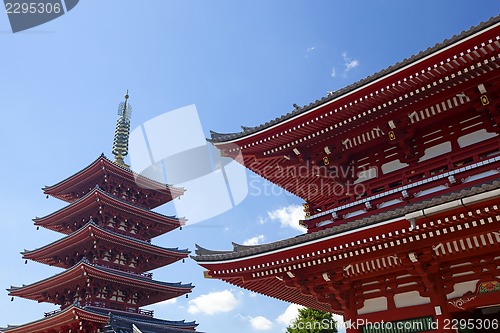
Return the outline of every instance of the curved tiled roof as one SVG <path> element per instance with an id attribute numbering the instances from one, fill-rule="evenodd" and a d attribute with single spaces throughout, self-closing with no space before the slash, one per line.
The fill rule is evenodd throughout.
<path id="1" fill-rule="evenodd" d="M 241 138 L 247 135 L 259 132 L 282 122 L 293 118 L 313 109 L 314 108 L 326 103 L 337 99 L 353 91 L 382 78 L 430 55 L 470 36 L 488 27 L 500 22 L 500 14 L 484 22 L 448 39 L 399 62 L 376 73 L 363 79 L 329 94 L 327 96 L 301 107 L 294 104 L 295 109 L 287 114 L 283 115 L 258 126 L 252 127 L 241 126 L 242 131 L 235 133 L 218 133 L 214 131 L 210 131 L 211 137 L 209 141 L 213 143 L 220 143 Z"/>
<path id="2" fill-rule="evenodd" d="M 172 333 L 193 332 L 193 328 L 199 325 L 194 322 L 178 321 L 165 320 L 152 318 L 140 318 L 133 316 L 118 315 L 110 312 L 108 325 L 105 326 L 104 331 L 111 333 L 130 333 L 134 332 L 133 328 L 134 324 L 142 333 Z"/>
<path id="3" fill-rule="evenodd" d="M 74 179 L 95 167 L 100 163 L 106 163 L 110 168 L 114 168 L 129 180 L 141 186 L 140 184 L 148 185 L 148 189 L 163 193 L 164 195 L 169 194 L 173 198 L 184 193 L 185 189 L 180 187 L 176 187 L 172 185 L 162 183 L 144 176 L 133 171 L 132 170 L 114 162 L 109 159 L 102 153 L 99 157 L 87 166 L 74 174 L 59 182 L 53 185 L 43 187 L 42 190 L 47 194 L 66 201 L 71 201 L 70 199 L 66 198 L 64 193 L 60 193 L 61 189 L 70 184 Z M 172 192 L 177 192 L 177 196 L 172 196 Z M 101 170 L 104 167 L 102 166 L 97 170 Z"/>
<path id="4" fill-rule="evenodd" d="M 134 244 L 141 246 L 141 245 L 152 250 L 163 251 L 167 251 L 180 256 L 189 254 L 191 252 L 187 249 L 171 248 L 167 248 L 152 244 L 148 242 L 132 237 L 122 234 L 117 233 L 111 230 L 100 227 L 91 220 L 82 227 L 76 231 L 62 238 L 48 244 L 42 247 L 32 250 L 25 250 L 21 253 L 23 256 L 46 249 L 50 248 L 59 243 L 63 243 L 71 239 L 75 236 L 80 233 L 85 233 L 87 234 L 93 232 L 88 229 L 89 226 L 106 234 L 108 234 L 120 240 L 125 244 L 133 245 Z"/>
<path id="5" fill-rule="evenodd" d="M 142 333 L 176 333 L 195 332 L 194 328 L 199 325 L 195 321 L 188 322 L 184 320 L 176 321 L 158 319 L 150 317 L 143 317 L 136 315 L 117 314 L 112 312 L 108 309 L 102 309 L 86 306 L 80 306 L 77 302 L 71 306 L 63 310 L 54 312 L 54 314 L 26 324 L 20 325 L 10 325 L 0 328 L 0 332 L 8 331 L 12 330 L 25 328 L 46 322 L 53 321 L 56 316 L 64 316 L 69 315 L 74 318 L 74 310 L 79 315 L 88 315 L 99 319 L 100 322 L 105 323 L 107 319 L 107 324 L 104 328 L 104 332 L 109 333 L 133 333 L 133 325 L 141 329 Z"/>
<path id="6" fill-rule="evenodd" d="M 62 272 L 38 281 L 28 285 L 24 285 L 24 284 L 20 287 L 13 286 L 6 290 L 10 293 L 33 287 L 42 285 L 43 283 L 59 277 L 63 277 L 72 273 L 72 271 L 79 270 L 83 266 L 95 271 L 99 272 L 105 272 L 109 274 L 133 280 L 139 282 L 143 282 L 152 285 L 163 287 L 186 289 L 186 292 L 194 287 L 191 283 L 187 284 L 183 284 L 179 282 L 166 282 L 154 280 L 148 278 L 137 274 L 129 273 L 124 272 L 102 266 L 98 265 L 90 264 L 86 258 L 83 258 L 80 262 L 76 264 L 71 268 L 67 269 Z"/>
<path id="7" fill-rule="evenodd" d="M 19 325 L 9 325 L 6 327 L 0 327 L 0 332 L 8 332 L 13 330 L 18 331 L 26 332 L 30 328 L 37 327 L 36 325 L 49 323 L 57 321 L 57 317 L 75 317 L 75 314 L 81 316 L 89 316 L 101 322 L 101 323 L 105 323 L 109 313 L 98 312 L 88 308 L 89 307 L 81 307 L 77 302 L 71 306 L 59 311 L 55 311 L 53 315 L 42 318 L 25 324 Z"/>
<path id="8" fill-rule="evenodd" d="M 345 232 L 372 225 L 391 219 L 401 217 L 407 214 L 438 205 L 460 199 L 477 194 L 500 189 L 500 178 L 489 183 L 471 187 L 463 190 L 445 195 L 379 214 L 332 227 L 328 229 L 301 235 L 291 238 L 257 246 L 234 246 L 233 251 L 220 251 L 208 250 L 196 245 L 196 255 L 191 256 L 196 262 L 205 262 L 227 260 L 246 257 L 271 251 L 281 249 L 308 242 L 317 240 L 334 235 L 339 235 Z"/>
<path id="9" fill-rule="evenodd" d="M 157 222 L 169 220 L 172 220 L 172 222 L 178 222 L 180 227 L 185 223 L 186 219 L 181 217 L 169 216 L 156 212 L 152 210 L 145 209 L 135 204 L 122 199 L 115 196 L 107 192 L 96 186 L 94 190 L 89 192 L 80 198 L 73 202 L 43 217 L 33 219 L 36 225 L 42 225 L 44 224 L 39 222 L 44 220 L 49 219 L 57 214 L 70 210 L 74 207 L 76 207 L 90 198 L 97 194 L 101 195 L 105 198 L 109 198 L 134 209 L 141 214 L 154 218 Z"/>

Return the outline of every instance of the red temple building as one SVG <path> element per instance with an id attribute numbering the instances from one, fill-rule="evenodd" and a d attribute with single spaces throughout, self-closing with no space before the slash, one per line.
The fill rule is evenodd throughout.
<path id="1" fill-rule="evenodd" d="M 244 127 L 242 132 L 230 134 L 212 133 L 211 142 L 227 157 L 243 156 L 238 161 L 257 174 L 304 200 L 305 218 L 300 222 L 307 230 L 307 234 L 271 243 L 252 246 L 234 245 L 230 251 L 212 251 L 198 246 L 194 259 L 206 269 L 205 276 L 291 303 L 343 315 L 349 332 L 465 332 L 491 332 L 499 330 L 500 300 L 500 15 L 414 56 L 303 107 L 296 106 L 292 112 L 257 127 Z M 395 330 L 396 325 L 412 328 Z M 386 325 L 373 325 L 384 321 Z"/>
<path id="2" fill-rule="evenodd" d="M 142 309 L 149 305 L 190 293 L 193 288 L 192 284 L 170 283 L 154 280 L 148 271 L 182 260 L 189 255 L 189 251 L 176 248 L 165 248 L 151 244 L 151 239 L 182 226 L 185 220 L 162 215 L 151 210 L 182 195 L 184 189 L 157 183 L 132 172 L 122 159 L 127 155 L 131 108 L 126 94 L 124 102 L 120 104 L 113 151 L 116 158 L 113 162 L 102 155 L 87 167 L 59 183 L 43 188 L 44 193 L 67 202 L 67 206 L 47 216 L 34 219 L 35 225 L 62 233 L 65 237 L 35 250 L 22 252 L 23 258 L 64 269 L 61 273 L 34 283 L 8 289 L 10 296 L 55 304 L 61 308 L 46 314 L 42 319 L 19 326 L 9 326 L 0 330 L 6 333 L 74 333 L 78 332 L 125 333 L 155 332 L 170 333 L 195 332 L 197 324 L 193 322 L 154 319 L 152 310 Z"/>

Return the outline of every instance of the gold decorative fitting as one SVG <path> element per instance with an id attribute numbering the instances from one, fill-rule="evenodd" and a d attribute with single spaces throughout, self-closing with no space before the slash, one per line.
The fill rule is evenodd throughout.
<path id="1" fill-rule="evenodd" d="M 480 98 L 482 105 L 485 106 L 489 104 L 489 100 L 487 96 L 486 95 L 482 95 Z"/>

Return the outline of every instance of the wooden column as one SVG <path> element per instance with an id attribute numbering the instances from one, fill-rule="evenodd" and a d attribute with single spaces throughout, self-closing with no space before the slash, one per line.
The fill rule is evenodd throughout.
<path id="1" fill-rule="evenodd" d="M 336 273 L 331 277 L 332 281 L 328 287 L 332 292 L 335 298 L 339 303 L 341 307 L 344 312 L 344 321 L 346 325 L 346 333 L 357 333 L 361 332 L 360 328 L 357 321 L 357 308 L 355 302 L 355 292 L 351 288 L 352 285 L 350 281 L 344 277 L 341 273 Z"/>
<path id="2" fill-rule="evenodd" d="M 448 301 L 446 297 L 446 292 L 444 286 L 443 275 L 438 262 L 432 255 L 430 250 L 428 250 L 423 253 L 418 255 L 413 252 L 409 253 L 408 256 L 413 263 L 414 271 L 421 279 L 427 291 L 428 296 L 434 309 L 434 315 L 437 325 L 436 333 L 441 333 L 458 332 L 452 329 L 452 316 L 448 307 Z"/>

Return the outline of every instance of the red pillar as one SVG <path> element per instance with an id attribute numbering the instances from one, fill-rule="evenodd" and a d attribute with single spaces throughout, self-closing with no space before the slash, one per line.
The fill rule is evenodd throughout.
<path id="1" fill-rule="evenodd" d="M 344 319 L 346 322 L 346 333 L 360 333 L 361 331 L 361 326 L 362 324 L 357 321 L 357 316 L 358 318 L 355 302 L 354 296 L 354 292 L 354 290 L 347 291 L 347 298 L 348 308 L 347 306 L 344 312 Z"/>
<path id="2" fill-rule="evenodd" d="M 431 302 L 434 306 L 435 314 L 434 318 L 435 318 L 437 325 L 437 333 L 459 332 L 455 329 L 453 329 L 453 324 L 452 320 L 453 318 L 448 308 L 448 302 L 445 291 L 443 287 L 443 283 L 442 279 L 441 274 L 436 274 L 433 279 L 434 287 L 430 293 Z"/>

